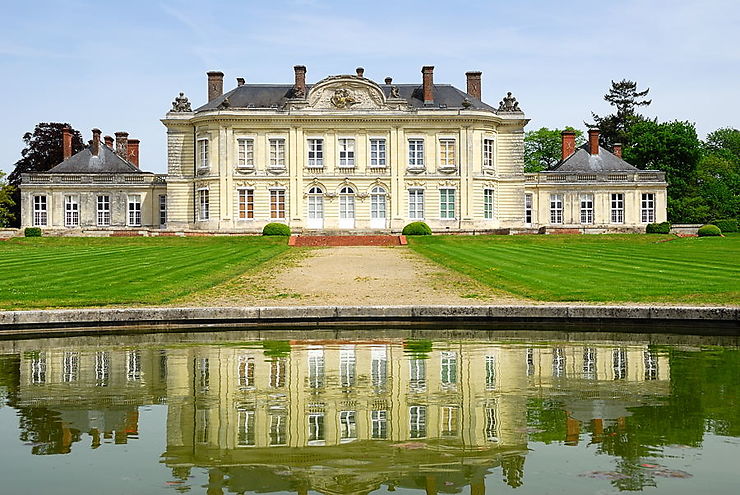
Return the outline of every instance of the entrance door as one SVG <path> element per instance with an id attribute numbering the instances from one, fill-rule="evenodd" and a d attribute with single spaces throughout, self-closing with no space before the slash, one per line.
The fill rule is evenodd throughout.
<path id="1" fill-rule="evenodd" d="M 307 228 L 312 229 L 323 229 L 324 212 L 323 203 L 323 191 L 319 186 L 314 186 L 309 190 L 308 197 L 308 209 Z"/>
<path id="2" fill-rule="evenodd" d="M 343 186 L 340 191 L 340 209 L 339 228 L 344 229 L 353 229 L 355 225 L 355 193 L 352 187 L 348 186 Z"/>
<path id="3" fill-rule="evenodd" d="M 386 211 L 386 192 L 384 188 L 376 185 L 371 192 L 371 218 L 370 227 L 374 229 L 386 229 L 386 220 L 387 216 Z"/>

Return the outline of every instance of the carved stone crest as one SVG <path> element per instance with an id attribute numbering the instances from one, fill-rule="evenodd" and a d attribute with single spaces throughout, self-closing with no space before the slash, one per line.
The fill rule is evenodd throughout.
<path id="1" fill-rule="evenodd" d="M 390 90 L 390 98 L 392 98 L 396 99 L 400 98 L 400 94 L 399 89 L 397 86 L 392 86 Z"/>
<path id="2" fill-rule="evenodd" d="M 190 112 L 192 111 L 190 102 L 183 92 L 180 92 L 178 97 L 176 97 L 172 103 L 172 107 L 171 112 Z"/>
<path id="3" fill-rule="evenodd" d="M 517 101 L 515 97 L 513 97 L 511 92 L 507 92 L 507 96 L 503 98 L 503 99 L 499 104 L 498 112 L 506 112 L 513 113 L 522 112 Z"/>
<path id="4" fill-rule="evenodd" d="M 348 89 L 344 88 L 341 88 L 334 91 L 334 95 L 332 96 L 330 100 L 332 104 L 335 107 L 339 109 L 346 109 L 350 108 L 358 103 L 358 101 Z"/>

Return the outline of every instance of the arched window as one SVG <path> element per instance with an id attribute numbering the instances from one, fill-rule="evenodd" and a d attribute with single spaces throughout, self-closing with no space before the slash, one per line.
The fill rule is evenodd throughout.
<path id="1" fill-rule="evenodd" d="M 310 188 L 308 192 L 310 194 L 323 194 L 323 190 L 318 186 L 314 186 Z"/>
<path id="2" fill-rule="evenodd" d="M 375 186 L 371 191 L 371 194 L 376 195 L 385 195 L 386 193 L 385 189 L 383 187 L 379 186 Z"/>
<path id="3" fill-rule="evenodd" d="M 352 187 L 348 186 L 343 186 L 340 190 L 340 194 L 354 194 L 354 191 Z"/>

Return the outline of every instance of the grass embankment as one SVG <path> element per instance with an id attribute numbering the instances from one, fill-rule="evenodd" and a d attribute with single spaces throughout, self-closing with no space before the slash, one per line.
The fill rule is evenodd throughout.
<path id="1" fill-rule="evenodd" d="M 198 237 L 192 238 L 164 237 L 136 238 L 19 238 L 0 243 L 0 309 L 14 309 L 119 305 L 160 305 L 181 296 L 211 287 L 255 267 L 288 249 L 286 238 L 252 237 Z"/>
<path id="2" fill-rule="evenodd" d="M 666 235 L 610 235 L 484 236 L 441 236 L 409 237 L 409 244 L 412 249 L 447 267 L 467 275 L 489 286 L 532 299 L 547 301 L 623 302 L 740 305 L 740 234 L 731 234 L 724 238 L 678 238 Z"/>

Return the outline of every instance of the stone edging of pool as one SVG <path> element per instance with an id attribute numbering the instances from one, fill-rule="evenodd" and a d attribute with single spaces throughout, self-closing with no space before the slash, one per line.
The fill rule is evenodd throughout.
<path id="1" fill-rule="evenodd" d="M 433 326 L 446 328 L 472 326 L 496 329 L 539 328 L 572 326 L 592 329 L 628 326 L 631 331 L 661 333 L 679 333 L 738 336 L 740 307 L 657 307 L 635 306 L 559 305 L 536 305 L 526 306 L 500 305 L 496 306 L 330 306 L 274 307 L 114 308 L 10 311 L 0 311 L 0 338 L 36 337 L 65 334 L 94 333 L 103 330 L 107 333 L 121 333 L 201 327 L 208 330 L 217 327 L 246 328 L 291 328 L 377 326 Z"/>

